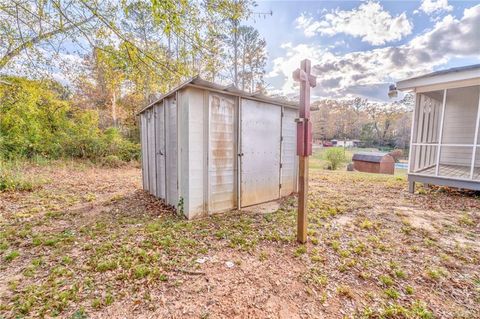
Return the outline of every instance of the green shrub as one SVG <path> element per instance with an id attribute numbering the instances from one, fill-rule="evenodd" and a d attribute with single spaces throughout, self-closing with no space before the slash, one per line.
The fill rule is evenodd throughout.
<path id="1" fill-rule="evenodd" d="M 67 99 L 69 93 L 61 85 L 53 81 L 38 81 L 17 77 L 7 77 L 7 81 L 13 84 L 8 86 L 0 86 L 0 157 L 8 160 L 20 158 L 36 159 L 34 158 L 54 159 L 63 157 L 80 158 L 95 160 L 114 155 L 123 161 L 137 160 L 140 155 L 140 148 L 139 144 L 126 139 L 117 128 L 100 129 L 99 122 L 99 114 L 97 110 L 74 109 L 71 105 L 71 101 Z"/>
<path id="2" fill-rule="evenodd" d="M 338 169 L 341 164 L 345 163 L 346 159 L 344 149 L 342 148 L 336 147 L 332 147 L 327 149 L 324 153 L 324 158 L 329 164 L 329 169 L 334 170 Z"/>
<path id="3" fill-rule="evenodd" d="M 103 144 L 105 148 L 105 156 L 114 155 L 124 161 L 128 161 L 135 160 L 139 159 L 140 153 L 140 145 L 132 142 L 123 138 L 121 134 L 118 129 L 114 128 L 110 128 L 104 131 L 103 139 Z"/>
<path id="4" fill-rule="evenodd" d="M 35 187 L 35 183 L 30 179 L 25 178 L 20 170 L 15 167 L 15 163 L 11 163 L 5 162 L 0 161 L 0 192 L 9 191 L 32 191 Z"/>
<path id="5" fill-rule="evenodd" d="M 6 79 L 12 84 L 7 86 L 0 86 L 0 143 L 1 157 L 10 158 L 16 158 L 20 157 L 29 158 L 35 155 L 41 155 L 47 157 L 57 157 L 61 155 L 61 143 L 62 135 L 69 122 L 67 115 L 69 110 L 69 105 L 64 98 L 65 90 L 60 84 L 52 81 L 37 81 L 14 77 Z"/>

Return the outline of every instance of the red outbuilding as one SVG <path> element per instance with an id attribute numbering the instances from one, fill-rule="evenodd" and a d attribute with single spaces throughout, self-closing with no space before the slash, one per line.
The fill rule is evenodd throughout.
<path id="1" fill-rule="evenodd" d="M 355 170 L 362 172 L 374 173 L 387 174 L 394 174 L 395 161 L 393 157 L 387 153 L 371 152 L 362 152 L 360 153 L 355 153 L 352 158 L 354 171 Z"/>

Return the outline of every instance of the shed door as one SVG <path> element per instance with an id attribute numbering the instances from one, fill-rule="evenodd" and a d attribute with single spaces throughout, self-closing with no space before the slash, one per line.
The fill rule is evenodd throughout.
<path id="1" fill-rule="evenodd" d="M 209 162 L 208 166 L 209 182 L 209 212 L 217 212 L 231 209 L 235 207 L 235 160 L 236 156 L 235 129 L 235 104 L 234 99 L 215 94 L 210 94 L 209 99 Z"/>
<path id="2" fill-rule="evenodd" d="M 297 162 L 296 147 L 296 126 L 295 119 L 297 116 L 297 111 L 293 109 L 284 108 L 282 119 L 282 134 L 281 157 L 281 185 L 280 192 L 281 196 L 287 196 L 296 191 Z"/>
<path id="3" fill-rule="evenodd" d="M 178 200 L 178 174 L 177 170 L 178 166 L 178 157 L 177 138 L 178 134 L 177 129 L 177 104 L 175 100 L 171 98 L 165 100 L 166 136 L 166 199 L 168 204 L 175 206 L 177 206 Z"/>
<path id="4" fill-rule="evenodd" d="M 155 113 L 155 132 L 156 154 L 156 171 L 157 191 L 156 195 L 157 197 L 165 199 L 165 188 L 166 184 L 165 173 L 165 117 L 164 107 L 163 104 L 159 104 L 154 107 Z"/>
<path id="5" fill-rule="evenodd" d="M 257 204 L 279 198 L 280 170 L 280 147 L 281 125 L 281 107 L 251 100 L 242 99 L 241 122 L 241 207 Z"/>

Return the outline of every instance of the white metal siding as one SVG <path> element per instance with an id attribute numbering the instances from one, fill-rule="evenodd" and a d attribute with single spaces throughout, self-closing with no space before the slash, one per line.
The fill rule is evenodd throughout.
<path id="1" fill-rule="evenodd" d="M 296 191 L 296 178 L 297 166 L 296 143 L 296 126 L 295 119 L 298 115 L 296 110 L 287 108 L 284 107 L 282 119 L 282 135 L 281 158 L 281 181 L 280 196 L 286 196 Z"/>
<path id="2" fill-rule="evenodd" d="M 217 94 L 211 93 L 209 99 L 210 112 L 209 131 L 209 174 L 208 178 L 209 182 L 209 212 L 216 212 L 231 209 L 235 207 L 235 161 L 236 156 L 235 129 L 235 102 L 233 98 L 222 96 Z"/>
<path id="3" fill-rule="evenodd" d="M 147 131 L 147 127 L 146 114 L 145 112 L 140 115 L 140 121 L 141 145 L 141 149 L 142 171 L 142 178 L 143 188 L 144 190 L 148 190 L 148 154 Z"/>
<path id="4" fill-rule="evenodd" d="M 166 156 L 166 173 L 167 180 L 167 203 L 171 205 L 176 206 L 178 202 L 178 183 L 177 176 L 178 162 L 177 131 L 177 110 L 175 98 L 168 98 L 165 100 L 166 112 L 166 149 L 167 147 Z"/>
<path id="5" fill-rule="evenodd" d="M 281 123 L 281 107 L 274 105 L 246 99 L 242 99 L 241 124 L 241 206 L 248 206 L 276 199 L 279 197 L 280 165 L 280 145 Z"/>
<path id="6" fill-rule="evenodd" d="M 188 216 L 189 209 L 189 174 L 188 176 L 189 168 L 189 158 L 190 158 L 188 133 L 189 131 L 188 119 L 189 115 L 188 110 L 188 103 L 189 101 L 187 92 L 184 90 L 179 90 L 177 93 L 177 118 L 178 146 L 179 166 L 177 170 L 178 190 L 178 197 L 182 202 L 182 204 L 178 206 L 179 213 L 182 213 Z"/>
<path id="7" fill-rule="evenodd" d="M 159 103 L 154 107 L 155 113 L 155 131 L 156 153 L 156 190 L 157 188 L 156 196 L 160 198 L 165 199 L 165 182 L 166 184 L 165 175 L 165 119 L 164 108 L 163 103 Z"/>
<path id="8" fill-rule="evenodd" d="M 147 132 L 148 138 L 147 136 L 148 146 L 148 164 L 149 170 L 148 168 L 149 184 L 149 191 L 152 195 L 156 195 L 156 177 L 155 142 L 155 127 L 154 112 L 153 108 L 147 111 Z"/>
<path id="9" fill-rule="evenodd" d="M 188 96 L 188 139 L 189 151 L 188 174 L 189 183 L 188 190 L 188 208 L 189 218 L 197 216 L 203 213 L 205 208 L 204 185 L 206 167 L 205 154 L 206 150 L 205 145 L 205 124 L 204 118 L 205 114 L 204 99 L 204 95 L 205 91 L 193 88 L 186 89 L 186 96 Z"/>

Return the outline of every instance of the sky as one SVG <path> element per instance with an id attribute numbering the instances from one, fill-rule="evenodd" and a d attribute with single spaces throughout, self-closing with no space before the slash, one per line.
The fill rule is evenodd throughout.
<path id="1" fill-rule="evenodd" d="M 398 0 L 328 1 L 256 0 L 257 5 L 251 18 L 244 23 L 254 26 L 266 40 L 268 55 L 265 82 L 268 93 L 292 97 L 298 96 L 298 84 L 293 81 L 292 72 L 300 66 L 300 61 L 308 57 L 312 62 L 312 73 L 317 76 L 317 85 L 311 92 L 313 99 L 324 98 L 338 99 L 360 97 L 375 101 L 388 101 L 388 87 L 397 81 L 443 69 L 480 63 L 480 0 L 459 1 L 451 0 Z M 64 83 L 70 82 L 62 68 L 78 67 L 82 50 L 75 44 L 63 39 L 65 51 L 59 52 L 60 58 L 54 59 L 51 72 L 54 78 Z M 15 64 L 14 73 L 29 74 L 29 59 L 23 58 Z"/>
<path id="2" fill-rule="evenodd" d="M 265 80 L 269 92 L 284 95 L 294 95 L 298 90 L 290 74 L 298 67 L 302 59 L 307 58 L 312 61 L 312 73 L 317 76 L 317 85 L 312 91 L 313 98 L 349 98 L 358 96 L 379 101 L 388 101 L 387 93 L 389 85 L 403 79 L 443 69 L 480 63 L 480 1 L 425 0 L 421 1 L 281 1 L 258 1 L 252 18 L 247 22 L 255 27 L 266 40 L 268 55 L 267 70 Z M 260 13 L 271 12 L 273 14 L 265 16 Z"/>

